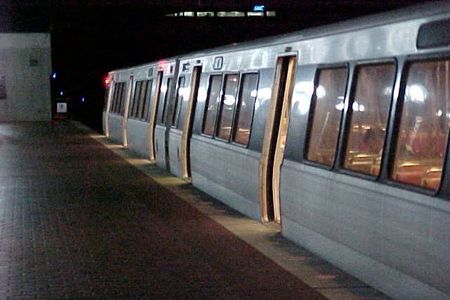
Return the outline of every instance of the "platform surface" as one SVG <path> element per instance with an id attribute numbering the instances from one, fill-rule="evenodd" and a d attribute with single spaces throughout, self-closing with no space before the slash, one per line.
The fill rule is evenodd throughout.
<path id="1" fill-rule="evenodd" d="M 49 123 L 12 123 L 0 124 L 0 299 L 61 299 L 66 298 L 91 299 L 286 299 L 386 299 L 384 295 L 340 271 L 331 267 L 325 262 L 282 238 L 277 230 L 248 219 L 193 188 L 187 183 L 171 176 L 147 161 L 140 159 L 76 123 L 62 121 Z"/>

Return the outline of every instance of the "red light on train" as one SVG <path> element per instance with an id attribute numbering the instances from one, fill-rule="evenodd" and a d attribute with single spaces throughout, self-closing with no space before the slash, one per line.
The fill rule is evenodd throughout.
<path id="1" fill-rule="evenodd" d="M 112 80 L 111 79 L 109 76 L 105 76 L 107 77 L 104 77 L 103 81 L 106 88 L 108 87 Z"/>

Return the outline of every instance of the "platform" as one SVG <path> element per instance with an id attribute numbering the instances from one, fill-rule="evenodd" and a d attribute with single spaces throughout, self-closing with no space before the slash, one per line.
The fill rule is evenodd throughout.
<path id="1" fill-rule="evenodd" d="M 59 299 L 63 298 L 92 299 L 267 299 L 388 299 L 384 295 L 283 238 L 277 228 L 265 225 L 245 217 L 194 188 L 188 183 L 172 176 L 144 159 L 140 159 L 78 123 L 61 121 L 46 123 L 0 123 L 0 299 Z"/>

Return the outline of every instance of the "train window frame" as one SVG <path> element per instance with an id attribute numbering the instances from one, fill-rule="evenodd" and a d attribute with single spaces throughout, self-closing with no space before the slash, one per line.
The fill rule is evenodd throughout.
<path id="1" fill-rule="evenodd" d="M 118 92 L 119 94 L 120 87 L 119 82 L 115 82 L 114 85 L 113 90 L 113 94 L 111 102 L 110 112 L 114 114 L 116 113 L 117 97 Z"/>
<path id="2" fill-rule="evenodd" d="M 140 83 L 140 81 L 135 81 L 132 93 L 132 97 L 130 101 L 130 106 L 129 111 L 128 118 L 134 119 L 136 118 L 135 113 L 136 108 L 138 104 L 139 99 L 135 99 L 137 98 L 137 95 L 138 85 L 142 85 Z"/>
<path id="3" fill-rule="evenodd" d="M 144 104 L 143 118 L 141 120 L 148 123 L 149 122 L 150 114 L 151 102 L 153 93 L 153 89 L 154 77 L 151 77 L 144 80 L 148 82 L 145 97 L 146 98 Z"/>
<path id="4" fill-rule="evenodd" d="M 125 117 L 125 110 L 127 96 L 128 92 L 128 84 L 131 84 L 128 82 L 124 82 L 124 87 L 123 85 L 122 93 L 120 99 L 120 103 L 119 114 L 123 117 Z"/>
<path id="5" fill-rule="evenodd" d="M 386 158 L 388 167 L 386 171 L 387 175 L 385 181 L 389 185 L 429 196 L 440 197 L 442 194 L 442 187 L 450 185 L 449 181 L 450 177 L 446 176 L 449 170 L 445 169 L 449 162 L 450 150 L 450 133 L 448 133 L 446 143 L 444 149 L 444 153 L 442 163 L 442 171 L 439 186 L 435 189 L 429 189 L 422 186 L 405 183 L 400 181 L 394 180 L 392 175 L 394 166 L 399 135 L 399 131 L 394 131 L 392 134 L 390 153 L 386 153 Z M 396 103 L 396 108 L 393 128 L 399 128 L 403 111 L 404 102 L 409 71 L 412 64 L 430 61 L 436 61 L 450 59 L 450 52 L 447 51 L 438 53 L 411 55 L 407 55 L 405 58 L 402 69 L 397 71 L 401 73 L 400 85 Z"/>
<path id="6" fill-rule="evenodd" d="M 230 143 L 233 133 L 237 101 L 236 100 L 233 106 L 233 113 L 231 123 L 230 133 L 228 139 L 225 139 L 219 136 L 218 137 L 219 129 L 219 123 L 221 118 L 221 114 L 225 97 L 224 90 L 226 88 L 226 84 L 225 80 L 227 76 L 237 75 L 238 79 L 236 90 L 236 96 L 238 96 L 240 92 L 240 87 L 242 76 L 241 72 L 228 71 L 223 73 L 222 78 L 221 93 L 219 105 L 218 104 L 213 138 L 226 143 Z"/>
<path id="7" fill-rule="evenodd" d="M 111 93 L 112 93 L 110 102 L 109 106 L 109 110 L 108 113 L 114 113 L 115 103 L 115 99 L 117 91 L 117 87 L 115 82 L 113 82 L 111 87 L 112 89 Z"/>
<path id="8" fill-rule="evenodd" d="M 121 108 L 121 100 L 123 96 L 123 91 L 126 85 L 126 81 L 117 81 L 114 86 L 112 106 L 113 110 L 109 110 L 114 114 L 121 116 L 122 115 Z"/>
<path id="9" fill-rule="evenodd" d="M 154 122 L 154 126 L 158 125 L 159 116 L 159 112 L 161 104 L 160 101 L 161 93 L 161 89 L 164 78 L 164 72 L 160 70 L 157 70 L 154 79 L 155 84 L 154 87 L 152 86 L 151 96 L 150 101 L 152 101 L 154 95 L 155 102 L 154 106 L 155 110 L 152 122 Z M 150 122 L 151 116 L 152 118 L 151 105 L 150 108 L 148 112 L 148 121 Z"/>
<path id="10" fill-rule="evenodd" d="M 220 92 L 221 93 L 222 93 L 223 85 L 223 77 L 224 73 L 222 72 L 215 72 L 210 74 L 209 74 L 207 82 L 208 82 L 206 97 L 202 119 L 202 124 L 201 128 L 200 135 L 203 136 L 213 139 L 215 138 L 214 134 L 215 135 L 217 124 L 218 104 L 216 107 L 216 116 L 214 120 L 213 132 L 211 135 L 206 133 L 205 132 L 206 117 L 208 111 L 207 107 L 209 103 L 209 98 L 212 85 L 212 78 L 215 76 L 221 77 Z"/>
<path id="11" fill-rule="evenodd" d="M 348 79 L 351 85 L 347 91 L 348 97 L 348 103 L 346 109 L 347 110 L 346 115 L 342 115 L 344 119 L 340 123 L 345 122 L 344 127 L 345 127 L 344 131 L 339 133 L 339 135 L 343 135 L 342 142 L 337 149 L 343 151 L 339 161 L 335 160 L 335 169 L 342 173 L 374 181 L 379 180 L 382 174 L 383 161 L 390 155 L 386 151 L 386 145 L 388 141 L 388 135 L 389 125 L 391 121 L 391 114 L 395 104 L 395 89 L 397 82 L 397 76 L 400 71 L 398 60 L 395 58 L 385 58 L 381 59 L 364 61 L 355 61 L 349 70 L 350 74 Z M 389 64 L 393 65 L 394 69 L 392 85 L 391 84 L 392 89 L 385 127 L 385 132 L 383 140 L 382 151 L 380 159 L 380 169 L 377 175 L 374 175 L 348 168 L 344 166 L 350 133 L 350 127 L 353 115 L 353 110 L 352 106 L 354 102 L 358 80 L 358 69 L 362 67 L 382 65 L 387 65 Z"/>
<path id="12" fill-rule="evenodd" d="M 239 86 L 237 94 L 237 98 L 236 105 L 233 118 L 233 123 L 230 141 L 231 144 L 245 149 L 248 148 L 251 140 L 253 130 L 251 130 L 253 126 L 256 103 L 256 102 L 258 98 L 258 89 L 260 81 L 260 73 L 257 69 L 253 71 L 246 71 L 241 73 L 239 82 Z M 251 75 L 253 74 L 257 76 L 256 85 L 256 89 L 257 93 L 255 97 L 255 104 L 254 104 L 251 116 L 250 128 L 250 132 L 248 140 L 246 144 L 242 144 L 235 141 L 235 135 L 237 127 L 236 117 L 238 116 L 239 107 L 238 103 L 239 104 L 241 99 L 242 85 L 242 79 L 243 79 L 245 75 Z"/>
<path id="13" fill-rule="evenodd" d="M 142 79 L 141 90 L 139 96 L 139 102 L 140 106 L 138 107 L 137 116 L 138 120 L 142 120 L 141 121 L 145 120 L 145 108 L 147 96 L 149 85 L 149 80 L 145 79 L 143 81 Z M 141 93 L 145 92 L 144 93 L 144 94 Z"/>
<path id="14" fill-rule="evenodd" d="M 351 80 L 353 75 L 353 69 L 350 65 L 350 62 L 341 62 L 343 63 L 329 64 L 323 64 L 317 65 L 314 76 L 314 81 L 313 83 L 314 89 L 310 99 L 310 103 L 307 121 L 306 131 L 304 141 L 304 146 L 302 155 L 302 159 L 303 163 L 309 165 L 330 171 L 338 169 L 339 164 L 337 163 L 338 159 L 338 153 L 340 145 L 339 140 L 342 133 L 342 122 L 344 122 L 344 110 L 347 109 L 346 104 L 347 100 L 350 89 Z M 316 161 L 310 160 L 307 157 L 310 141 L 312 134 L 311 134 L 315 112 L 316 98 L 316 88 L 318 85 L 320 72 L 323 70 L 339 69 L 344 68 L 347 72 L 346 76 L 344 92 L 344 107 L 341 112 L 341 115 L 339 125 L 339 130 L 336 143 L 333 161 L 331 165 L 324 164 Z"/>
<path id="15" fill-rule="evenodd" d="M 119 105 L 121 92 L 123 88 L 123 82 L 119 82 L 117 86 L 117 92 L 115 96 L 115 100 L 114 111 L 115 114 L 119 114 Z"/>

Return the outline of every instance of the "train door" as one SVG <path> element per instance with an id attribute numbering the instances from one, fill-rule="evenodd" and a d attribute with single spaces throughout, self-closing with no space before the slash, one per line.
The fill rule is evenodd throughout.
<path id="1" fill-rule="evenodd" d="M 190 137 L 191 139 L 193 121 L 195 114 L 195 110 L 197 99 L 199 85 L 202 68 L 201 66 L 195 66 L 193 69 L 190 86 L 190 92 L 189 99 L 184 118 L 183 123 L 182 131 L 181 150 L 181 173 L 183 178 L 190 177 Z"/>
<path id="2" fill-rule="evenodd" d="M 124 113 L 122 123 L 123 147 L 127 147 L 128 143 L 127 142 L 127 133 L 128 115 L 131 96 L 132 96 L 133 86 L 134 81 L 133 76 L 130 76 L 128 83 L 127 91 L 124 106 Z"/>
<path id="3" fill-rule="evenodd" d="M 282 56 L 277 59 L 272 95 L 266 123 L 260 167 L 260 187 L 261 217 L 264 222 L 272 221 L 279 224 L 281 221 L 280 198 L 279 194 L 280 176 L 280 171 L 283 158 L 288 126 L 290 105 L 293 90 L 295 69 L 297 60 L 296 56 Z"/>
<path id="4" fill-rule="evenodd" d="M 155 129 L 157 112 L 158 106 L 158 102 L 160 97 L 160 93 L 163 76 L 163 71 L 159 71 L 157 75 L 155 89 L 155 91 L 152 97 L 150 110 L 150 114 L 148 132 L 149 154 L 149 158 L 150 162 L 155 160 Z"/>

